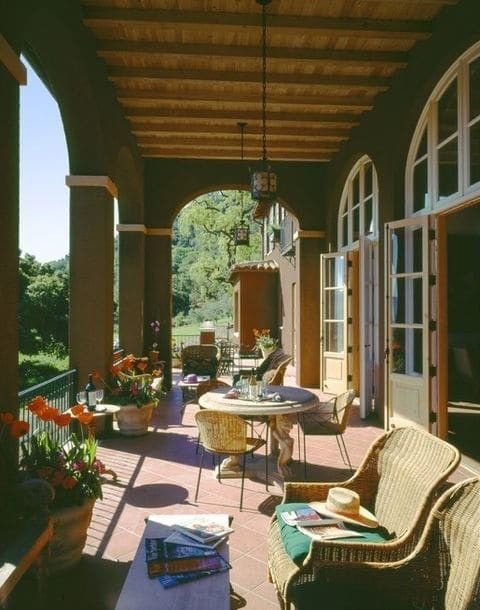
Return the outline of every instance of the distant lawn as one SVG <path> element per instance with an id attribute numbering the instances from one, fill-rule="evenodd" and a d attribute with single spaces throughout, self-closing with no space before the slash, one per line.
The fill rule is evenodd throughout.
<path id="1" fill-rule="evenodd" d="M 54 355 L 45 353 L 39 353 L 34 355 L 19 354 L 19 378 L 20 390 L 26 389 L 52 378 L 68 370 L 68 357 L 60 358 Z"/>
<path id="2" fill-rule="evenodd" d="M 172 335 L 199 335 L 200 329 L 200 325 L 198 324 L 191 324 L 193 325 L 188 325 L 177 327 L 173 327 L 172 330 Z"/>

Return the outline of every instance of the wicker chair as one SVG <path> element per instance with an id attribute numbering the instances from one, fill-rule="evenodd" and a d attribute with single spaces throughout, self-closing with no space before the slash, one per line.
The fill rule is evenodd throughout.
<path id="1" fill-rule="evenodd" d="M 196 396 L 197 400 L 204 394 L 209 391 L 219 388 L 231 388 L 228 384 L 218 379 L 214 378 L 200 383 L 197 388 L 196 392 Z M 199 449 L 200 443 L 200 434 L 198 434 L 197 441 L 197 445 L 196 452 L 197 454 Z M 199 408 L 201 409 L 203 408 L 199 404 Z"/>
<path id="2" fill-rule="evenodd" d="M 189 374 L 208 375 L 213 379 L 217 376 L 218 363 L 217 352 L 217 347 L 214 345 L 191 345 L 184 347 L 181 353 L 182 369 L 183 377 Z"/>
<path id="3" fill-rule="evenodd" d="M 303 586 L 322 581 L 326 566 L 334 564 L 336 571 L 341 571 L 344 564 L 361 563 L 372 561 L 382 564 L 404 558 L 414 549 L 419 539 L 430 509 L 441 486 L 460 462 L 460 454 L 456 448 L 426 432 L 415 428 L 399 428 L 383 435 L 372 444 L 363 462 L 352 477 L 346 481 L 338 483 L 314 483 L 294 482 L 285 484 L 283 503 L 298 502 L 325 501 L 330 488 L 334 486 L 346 487 L 358 493 L 364 506 L 375 514 L 381 526 L 389 532 L 391 539 L 380 543 L 364 543 L 345 540 L 325 541 L 312 540 L 309 553 L 301 564 L 297 566 L 286 552 L 276 517 L 272 519 L 268 534 L 268 561 L 270 577 L 275 586 L 283 608 L 289 608 L 290 604 L 301 591 Z"/>
<path id="4" fill-rule="evenodd" d="M 345 464 L 353 471 L 351 463 L 343 437 L 350 416 L 351 408 L 355 395 L 355 390 L 349 390 L 325 402 L 326 410 L 316 410 L 299 413 L 298 418 L 298 426 L 303 432 L 304 475 L 307 479 L 306 438 L 307 435 L 335 436 L 341 457 Z M 329 406 L 331 403 L 331 411 Z"/>
<path id="5" fill-rule="evenodd" d="M 205 409 L 196 413 L 195 417 L 201 439 L 201 452 L 195 496 L 195 502 L 197 502 L 202 470 L 204 452 L 207 451 L 215 455 L 218 454 L 239 455 L 243 456 L 240 504 L 240 510 L 242 510 L 245 472 L 245 465 L 246 455 L 255 451 L 267 443 L 262 439 L 247 437 L 247 423 L 237 415 Z M 266 464 L 269 458 L 266 454 Z M 220 467 L 218 471 L 220 481 Z"/>
<path id="6" fill-rule="evenodd" d="M 280 362 L 280 364 L 275 369 L 267 371 L 263 376 L 263 380 L 270 385 L 283 385 L 285 372 L 288 365 L 292 360 L 292 357 L 288 356 Z"/>

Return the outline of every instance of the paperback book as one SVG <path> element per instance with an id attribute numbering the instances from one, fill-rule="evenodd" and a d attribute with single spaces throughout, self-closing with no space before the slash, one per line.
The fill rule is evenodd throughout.
<path id="1" fill-rule="evenodd" d="M 228 569 L 228 564 L 216 550 L 211 548 L 204 549 L 185 545 L 178 545 L 165 542 L 165 538 L 146 538 L 145 543 L 147 570 L 150 578 L 158 576 L 179 574 L 201 572 L 223 569 Z"/>
<path id="2" fill-rule="evenodd" d="M 194 572 L 190 572 L 174 574 L 167 574 L 158 576 L 157 580 L 161 583 L 164 588 L 169 588 L 213 575 L 219 573 L 224 572 L 230 569 L 230 565 L 225 561 L 224 565 L 220 568 L 207 570 L 202 570 Z"/>
<path id="3" fill-rule="evenodd" d="M 302 526 L 306 527 L 313 526 L 323 526 L 335 524 L 339 522 L 338 519 L 321 516 L 316 510 L 308 506 L 306 507 L 290 511 L 285 511 L 281 513 L 281 517 L 286 524 L 293 526 Z"/>
<path id="4" fill-rule="evenodd" d="M 199 518 L 201 519 L 192 520 L 188 525 L 173 524 L 174 529 L 202 543 L 210 543 L 224 537 L 234 530 L 231 528 L 222 526 L 222 525 L 215 521 L 211 521 Z"/>

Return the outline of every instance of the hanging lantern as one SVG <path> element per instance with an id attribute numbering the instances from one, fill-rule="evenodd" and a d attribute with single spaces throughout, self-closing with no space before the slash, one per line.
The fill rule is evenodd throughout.
<path id="1" fill-rule="evenodd" d="M 244 245 L 247 246 L 249 245 L 249 227 L 245 224 L 241 224 L 233 229 L 234 235 L 234 242 L 236 246 Z"/>
<path id="2" fill-rule="evenodd" d="M 266 116 L 266 109 L 267 103 L 266 99 L 267 85 L 266 63 L 267 57 L 267 34 L 266 11 L 266 7 L 272 0 L 256 0 L 262 7 L 262 138 L 263 158 L 261 166 L 259 169 L 253 171 L 251 175 L 251 198 L 257 201 L 272 201 L 276 199 L 277 183 L 277 176 L 271 169 L 267 160 Z"/>

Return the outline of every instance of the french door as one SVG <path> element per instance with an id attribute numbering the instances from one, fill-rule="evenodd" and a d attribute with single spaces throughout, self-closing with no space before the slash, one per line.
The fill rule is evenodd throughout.
<path id="1" fill-rule="evenodd" d="M 387 424 L 389 428 L 404 425 L 415 425 L 430 430 L 431 420 L 430 391 L 431 377 L 436 375 L 436 367 L 432 364 L 431 355 L 435 353 L 431 341 L 436 322 L 431 318 L 432 290 L 435 284 L 435 275 L 430 253 L 429 217 L 425 216 L 388 223 L 386 227 L 386 276 L 385 280 L 386 298 L 386 382 Z"/>
<path id="2" fill-rule="evenodd" d="M 346 390 L 348 382 L 347 359 L 347 259 L 345 253 L 330 253 L 321 255 L 321 293 L 322 297 L 321 308 L 321 367 L 322 389 L 327 393 L 338 394 Z"/>

